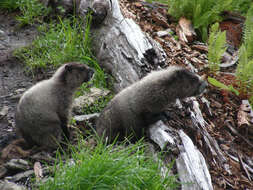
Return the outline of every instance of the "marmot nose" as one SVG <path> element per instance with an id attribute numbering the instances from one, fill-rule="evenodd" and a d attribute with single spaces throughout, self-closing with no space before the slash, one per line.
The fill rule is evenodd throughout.
<path id="1" fill-rule="evenodd" d="M 89 80 L 93 77 L 94 71 L 95 70 L 89 69 L 88 75 L 89 79 Z"/>
<path id="2" fill-rule="evenodd" d="M 205 90 L 208 85 L 209 84 L 205 81 L 203 81 L 200 86 L 199 88 L 199 92 L 200 94 L 205 91 Z"/>

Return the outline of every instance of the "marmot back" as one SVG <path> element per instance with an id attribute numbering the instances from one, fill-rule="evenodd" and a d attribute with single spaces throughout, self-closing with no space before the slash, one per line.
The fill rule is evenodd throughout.
<path id="1" fill-rule="evenodd" d="M 170 103 L 174 102 L 177 98 L 181 99 L 187 97 L 198 95 L 203 92 L 208 83 L 202 80 L 199 76 L 181 67 L 171 66 L 166 69 L 152 72 L 139 81 L 124 89 L 111 100 L 102 112 L 96 123 L 96 130 L 99 136 L 109 137 L 110 142 L 118 135 L 120 140 L 122 137 L 126 137 L 132 133 L 138 138 L 149 124 L 150 119 L 155 117 L 164 111 L 168 105 Z"/>
<path id="2" fill-rule="evenodd" d="M 68 63 L 61 66 L 50 79 L 39 82 L 26 91 L 21 98 L 18 104 L 15 116 L 17 132 L 30 144 L 34 144 L 51 148 L 55 148 L 58 146 L 57 141 L 59 142 L 63 135 L 68 138 L 69 134 L 67 127 L 73 95 L 75 91 L 82 83 L 90 80 L 93 74 L 93 70 L 83 64 L 72 62 L 74 63 Z"/>

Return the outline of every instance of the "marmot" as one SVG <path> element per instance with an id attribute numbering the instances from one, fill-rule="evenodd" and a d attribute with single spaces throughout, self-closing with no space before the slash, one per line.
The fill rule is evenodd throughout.
<path id="1" fill-rule="evenodd" d="M 90 80 L 94 72 L 91 68 L 83 64 L 74 62 L 70 63 L 66 63 L 59 68 L 50 79 L 42 81 L 33 86 L 23 94 L 18 104 L 15 117 L 17 131 L 30 145 L 35 144 L 47 148 L 56 148 L 63 135 L 67 138 L 69 138 L 69 133 L 67 127 L 72 101 L 73 95 L 76 89 L 81 86 L 82 83 Z"/>
<path id="2" fill-rule="evenodd" d="M 96 123 L 96 131 L 99 136 L 109 137 L 109 142 L 113 140 L 117 135 L 119 139 L 126 137 L 132 133 L 135 137 L 139 138 L 143 130 L 148 127 L 152 118 L 156 117 L 165 110 L 169 103 L 174 102 L 177 98 L 181 99 L 186 97 L 195 96 L 201 94 L 207 86 L 207 82 L 203 81 L 199 76 L 181 67 L 171 66 L 166 69 L 152 72 L 142 79 L 119 92 L 108 104 L 101 113 Z"/>

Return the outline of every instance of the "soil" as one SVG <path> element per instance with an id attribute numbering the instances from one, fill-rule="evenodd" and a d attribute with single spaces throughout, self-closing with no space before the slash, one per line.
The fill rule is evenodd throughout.
<path id="1" fill-rule="evenodd" d="M 227 91 L 223 91 L 213 86 L 209 86 L 208 90 L 204 96 L 210 103 L 210 107 L 211 113 L 206 109 L 204 104 L 200 104 L 205 119 L 208 123 L 208 131 L 210 135 L 216 139 L 228 162 L 231 173 L 229 173 L 222 168 L 215 164 L 212 158 L 195 136 L 191 139 L 196 139 L 195 143 L 206 159 L 208 163 L 214 189 L 253 189 L 253 176 L 252 172 L 248 175 L 245 169 L 241 166 L 240 162 L 236 161 L 231 157 L 238 158 L 241 156 L 243 161 L 252 160 L 253 156 L 253 149 L 245 139 L 252 140 L 252 134 L 243 132 L 238 135 L 232 132 L 226 124 L 228 120 L 230 124 L 239 132 L 237 115 L 243 98 Z M 8 109 L 7 113 L 0 117 L 0 152 L 11 140 L 16 138 L 14 122 L 14 114 L 16 105 L 21 94 L 35 82 L 30 76 L 26 74 L 24 65 L 12 55 L 13 50 L 19 47 L 26 46 L 33 40 L 37 33 L 34 27 L 19 28 L 16 20 L 15 22 L 15 13 L 0 12 L 0 107 L 0 112 Z M 197 43 L 188 44 L 182 43 L 175 40 L 177 22 L 170 17 L 167 13 L 167 6 L 160 4 L 151 4 L 139 2 L 123 0 L 120 5 L 125 16 L 133 19 L 139 24 L 143 31 L 147 33 L 160 43 L 167 54 L 170 63 L 173 64 L 185 65 L 187 62 L 189 68 L 196 68 L 200 75 L 209 75 L 206 70 L 207 59 L 205 50 L 197 48 Z M 212 76 L 226 84 L 234 84 L 235 79 L 227 76 L 223 72 L 217 75 Z M 229 39 L 229 43 L 235 51 L 237 47 L 241 38 L 241 34 L 236 32 L 237 37 Z M 173 34 L 170 36 L 160 37 L 156 36 L 158 31 L 167 30 L 165 29 L 170 28 Z M 233 75 L 236 67 L 232 67 L 224 70 L 223 71 Z M 227 20 L 222 26 L 225 31 L 228 24 Z M 242 26 L 237 24 L 236 27 Z M 250 167 L 253 168 L 252 162 Z M 236 39 L 235 43 L 232 39 Z M 161 16 L 158 19 L 157 15 Z"/>
<path id="2" fill-rule="evenodd" d="M 19 47 L 23 47 L 27 45 L 32 42 L 37 33 L 34 27 L 19 28 L 16 20 L 15 19 L 16 13 L 9 13 L 0 11 L 0 112 L 4 109 L 8 110 L 6 115 L 0 116 L 0 152 L 5 145 L 12 139 L 16 138 L 15 130 L 14 125 L 14 114 L 17 103 L 21 94 L 29 87 L 33 84 L 32 78 L 26 75 L 24 65 L 17 59 L 13 55 L 13 51 Z"/>

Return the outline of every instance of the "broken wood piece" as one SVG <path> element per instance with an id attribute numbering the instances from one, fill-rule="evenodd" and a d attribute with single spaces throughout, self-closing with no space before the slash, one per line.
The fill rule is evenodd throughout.
<path id="1" fill-rule="evenodd" d="M 240 162 L 240 164 L 242 168 L 245 172 L 249 180 L 252 181 L 251 176 L 248 171 L 242 159 L 242 155 L 238 152 L 237 151 L 237 155 Z"/>
<path id="2" fill-rule="evenodd" d="M 204 141 L 213 157 L 216 161 L 220 167 L 224 168 L 228 173 L 232 173 L 231 172 L 227 166 L 226 161 L 227 163 L 227 160 L 220 148 L 216 140 L 210 135 L 206 129 L 206 125 L 207 123 L 204 119 L 201 111 L 199 107 L 199 104 L 195 97 L 190 97 L 192 98 L 186 98 L 185 100 L 188 102 L 192 101 L 193 106 L 192 107 L 192 111 L 191 109 L 189 110 L 191 114 L 192 123 L 193 123 L 195 130 L 199 129 L 199 130 L 203 136 Z"/>
<path id="3" fill-rule="evenodd" d="M 248 171 L 253 175 L 253 168 L 248 165 L 249 164 L 244 164 Z M 232 159 L 237 162 L 239 162 L 239 159 L 236 157 L 232 155 L 227 153 L 228 156 Z"/>
<path id="4" fill-rule="evenodd" d="M 238 126 L 241 127 L 244 125 L 248 126 L 248 127 L 252 125 L 253 121 L 253 111 L 248 100 L 242 100 L 242 104 L 240 106 L 237 117 L 238 119 Z"/>
<path id="5" fill-rule="evenodd" d="M 247 136 L 249 139 L 253 139 L 253 112 L 250 104 L 248 100 L 242 100 L 242 104 L 240 105 L 239 110 L 237 115 L 238 125 L 238 129 L 239 133 L 243 135 L 243 136 Z"/>
<path id="6" fill-rule="evenodd" d="M 175 137 L 172 137 L 175 135 L 169 135 L 167 131 L 169 130 L 167 126 L 160 120 L 155 123 L 151 125 L 150 124 L 149 130 L 149 134 L 151 139 L 157 144 L 158 144 L 162 151 L 168 144 L 171 147 L 176 145 Z"/>
<path id="7" fill-rule="evenodd" d="M 232 55 L 230 59 L 227 59 L 227 61 L 225 61 L 225 63 L 220 64 L 220 67 L 223 68 L 227 68 L 233 66 L 238 62 L 239 58 L 238 54 L 239 50 L 237 51 Z"/>
<path id="8" fill-rule="evenodd" d="M 190 138 L 181 130 L 180 129 L 179 134 L 183 145 L 178 145 L 178 146 L 180 150 L 180 154 L 176 161 L 177 170 L 179 174 L 180 181 L 182 182 L 182 190 L 201 190 L 203 189 L 208 190 L 212 190 L 213 188 L 209 171 L 204 158 L 202 154 L 199 151 L 194 145 Z"/>
<path id="9" fill-rule="evenodd" d="M 185 17 L 181 17 L 179 20 L 178 25 L 176 29 L 177 35 L 179 36 L 179 40 L 185 42 L 185 43 L 189 43 L 194 42 L 192 41 L 196 38 L 196 34 L 195 32 L 192 24 L 190 20 L 186 19 Z"/>

